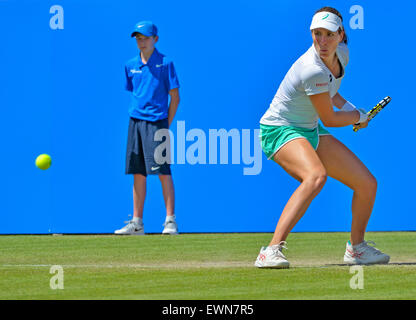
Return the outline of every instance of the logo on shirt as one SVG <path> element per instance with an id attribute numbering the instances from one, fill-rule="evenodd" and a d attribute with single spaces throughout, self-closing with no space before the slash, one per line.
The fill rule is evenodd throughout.
<path id="1" fill-rule="evenodd" d="M 327 86 L 328 84 L 328 82 L 324 83 L 316 83 L 316 86 L 319 87 Z"/>
<path id="2" fill-rule="evenodd" d="M 138 70 L 132 69 L 129 71 L 134 74 L 137 73 L 142 73 L 142 70 Z"/>
<path id="3" fill-rule="evenodd" d="M 163 64 L 158 64 L 160 65 L 156 64 L 157 69 L 158 68 L 163 66 Z"/>
<path id="4" fill-rule="evenodd" d="M 330 81 L 331 83 L 332 81 L 332 75 L 331 74 L 329 75 Z"/>

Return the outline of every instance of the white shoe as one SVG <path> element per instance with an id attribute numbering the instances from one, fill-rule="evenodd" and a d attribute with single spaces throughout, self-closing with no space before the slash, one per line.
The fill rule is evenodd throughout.
<path id="1" fill-rule="evenodd" d="M 256 261 L 254 265 L 259 268 L 289 268 L 290 264 L 282 252 L 282 248 L 287 249 L 285 240 L 276 245 L 266 247 L 262 247 Z"/>
<path id="2" fill-rule="evenodd" d="M 144 235 L 144 225 L 132 221 L 128 221 L 125 223 L 129 223 L 127 225 L 120 229 L 115 231 L 114 233 L 118 235 Z"/>
<path id="3" fill-rule="evenodd" d="M 375 245 L 374 241 L 364 241 L 360 244 L 353 247 L 349 240 L 346 246 L 346 250 L 344 256 L 344 262 L 351 264 L 388 264 L 390 257 L 379 250 L 373 246 L 367 245 L 370 244 Z"/>
<path id="4" fill-rule="evenodd" d="M 175 216 L 169 216 L 168 218 L 167 216 L 165 223 L 164 224 L 163 223 L 164 229 L 162 232 L 162 234 L 178 235 L 178 229 L 177 224 L 175 218 Z"/>

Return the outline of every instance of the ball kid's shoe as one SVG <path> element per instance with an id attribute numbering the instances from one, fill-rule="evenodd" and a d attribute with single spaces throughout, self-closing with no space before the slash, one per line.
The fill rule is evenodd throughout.
<path id="1" fill-rule="evenodd" d="M 120 229 L 115 231 L 114 233 L 118 235 L 144 235 L 144 225 L 131 221 L 126 221 L 127 225 Z"/>
<path id="2" fill-rule="evenodd" d="M 387 264 L 391 258 L 386 254 L 382 253 L 381 251 L 374 247 L 375 243 L 372 241 L 364 241 L 357 245 L 353 246 L 349 240 L 346 245 L 346 250 L 344 256 L 344 262 L 348 264 Z"/>
<path id="3" fill-rule="evenodd" d="M 167 216 L 164 225 L 163 223 L 164 229 L 162 232 L 162 234 L 176 235 L 178 234 L 178 227 L 176 221 L 175 216 Z"/>
<path id="4" fill-rule="evenodd" d="M 279 244 L 266 247 L 262 247 L 256 261 L 254 265 L 259 268 L 289 268 L 290 264 L 282 252 L 282 249 L 287 249 L 285 241 L 281 241 Z"/>

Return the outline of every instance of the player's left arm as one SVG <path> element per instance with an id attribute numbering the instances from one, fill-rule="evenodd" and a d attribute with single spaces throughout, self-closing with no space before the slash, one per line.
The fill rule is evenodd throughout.
<path id="1" fill-rule="evenodd" d="M 169 126 L 170 126 L 176 113 L 180 100 L 179 92 L 179 88 L 174 88 L 169 91 L 170 99 L 169 109 L 168 114 L 168 118 Z"/>
<path id="2" fill-rule="evenodd" d="M 356 107 L 354 106 L 350 103 L 337 92 L 332 98 L 332 102 L 334 106 L 336 106 L 339 110 L 344 111 L 350 111 L 354 109 L 351 109 Z M 360 124 L 354 126 L 357 130 L 365 128 L 368 126 L 368 120 Z M 346 104 L 348 103 L 349 105 Z"/>
<path id="3" fill-rule="evenodd" d="M 332 102 L 334 106 L 335 106 L 339 109 L 343 109 L 342 108 L 345 104 L 348 101 L 345 99 L 337 92 L 332 98 Z"/>

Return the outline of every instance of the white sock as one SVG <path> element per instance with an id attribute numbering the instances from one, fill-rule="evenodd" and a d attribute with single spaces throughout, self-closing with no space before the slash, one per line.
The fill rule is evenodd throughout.
<path id="1" fill-rule="evenodd" d="M 133 220 L 133 223 L 139 224 L 143 224 L 143 222 L 141 218 L 139 217 L 133 217 L 132 222 Z"/>
<path id="2" fill-rule="evenodd" d="M 175 221 L 176 217 L 175 215 L 171 216 L 166 216 L 166 221 L 165 219 L 166 223 L 168 221 Z"/>
<path id="3" fill-rule="evenodd" d="M 359 247 L 363 245 L 362 244 L 365 242 L 362 242 L 358 244 L 352 246 L 354 250 L 355 249 Z"/>

